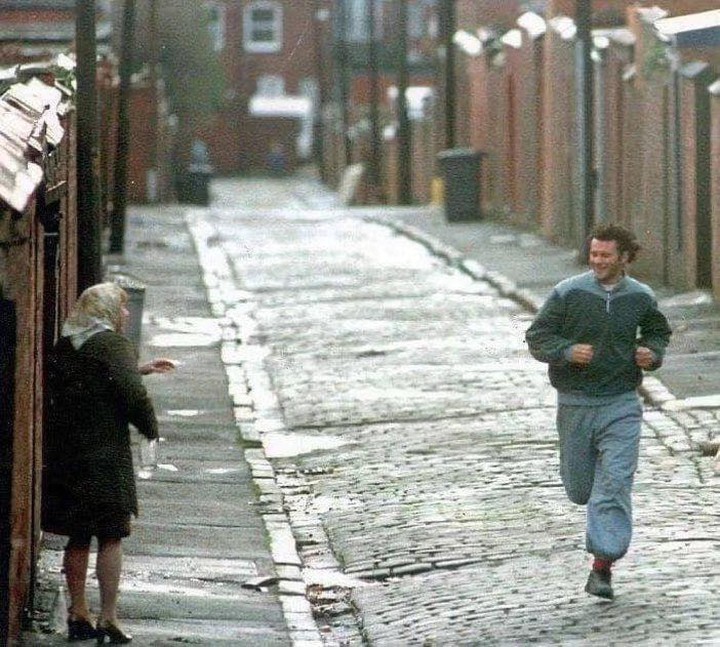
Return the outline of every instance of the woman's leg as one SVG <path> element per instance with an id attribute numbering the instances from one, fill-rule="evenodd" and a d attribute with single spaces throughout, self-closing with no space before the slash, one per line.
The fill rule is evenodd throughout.
<path id="1" fill-rule="evenodd" d="M 101 606 L 99 624 L 117 624 L 117 603 L 120 577 L 122 566 L 122 548 L 121 539 L 100 538 L 99 543 L 96 570 L 99 583 Z"/>
<path id="2" fill-rule="evenodd" d="M 71 537 L 65 547 L 63 563 L 70 601 L 70 615 L 76 619 L 89 619 L 90 613 L 86 597 L 86 583 L 89 559 L 90 545 L 90 540 L 85 538 L 77 538 Z"/>

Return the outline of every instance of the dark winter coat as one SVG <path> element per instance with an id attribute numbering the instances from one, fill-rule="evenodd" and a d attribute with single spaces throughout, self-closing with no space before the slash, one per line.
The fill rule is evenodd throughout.
<path id="1" fill-rule="evenodd" d="M 43 485 L 43 529 L 62 535 L 97 534 L 98 530 L 138 513 L 130 439 L 129 422 L 149 439 L 158 438 L 157 422 L 153 407 L 142 381 L 132 343 L 121 335 L 111 331 L 96 333 L 76 351 L 68 338 L 61 338 L 49 361 L 48 385 L 51 399 L 48 427 L 45 434 Z"/>

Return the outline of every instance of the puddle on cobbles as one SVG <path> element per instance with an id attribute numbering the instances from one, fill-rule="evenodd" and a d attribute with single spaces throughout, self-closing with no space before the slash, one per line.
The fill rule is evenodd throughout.
<path id="1" fill-rule="evenodd" d="M 204 471 L 209 474 L 221 475 L 230 473 L 239 472 L 239 468 L 211 468 Z"/>
<path id="2" fill-rule="evenodd" d="M 154 335 L 148 344 L 157 347 L 175 347 L 208 346 L 218 343 L 222 337 L 222 329 L 219 321 L 214 318 L 192 317 L 167 318 L 161 317 L 153 317 L 150 322 L 168 332 Z"/>
<path id="3" fill-rule="evenodd" d="M 369 586 L 371 583 L 350 576 L 338 571 L 333 570 L 310 568 L 303 568 L 303 579 L 308 586 L 320 586 L 324 588 L 332 588 L 336 587 L 347 588 L 353 588 L 361 586 Z"/>
<path id="4" fill-rule="evenodd" d="M 175 465 L 169 464 L 159 464 L 153 468 L 146 468 L 142 467 L 138 470 L 137 477 L 143 480 L 148 480 L 152 478 L 155 473 L 156 475 L 159 471 L 174 472 L 178 472 L 179 470 Z"/>
<path id="5" fill-rule="evenodd" d="M 199 597 L 212 597 L 224 594 L 210 588 L 200 580 L 196 580 L 199 586 L 181 586 L 176 583 L 171 584 L 153 583 L 143 580 L 134 580 L 126 577 L 126 581 L 122 584 L 121 589 L 126 592 L 156 594 L 164 594 L 170 596 L 180 596 L 196 598 Z M 221 586 L 224 583 L 218 582 L 212 582 L 213 587 Z"/>
<path id="6" fill-rule="evenodd" d="M 349 441 L 336 437 L 330 436 L 315 436 L 299 434 L 287 434 L 276 432 L 270 432 L 263 434 L 262 440 L 265 453 L 268 458 L 284 458 L 297 456 L 313 452 L 318 450 L 333 449 L 338 448 L 349 443 Z"/>
<path id="7" fill-rule="evenodd" d="M 215 336 L 203 334 L 194 334 L 174 333 L 172 334 L 163 334 L 154 336 L 148 343 L 149 346 L 158 347 L 188 347 L 211 346 L 220 342 L 220 336 Z"/>

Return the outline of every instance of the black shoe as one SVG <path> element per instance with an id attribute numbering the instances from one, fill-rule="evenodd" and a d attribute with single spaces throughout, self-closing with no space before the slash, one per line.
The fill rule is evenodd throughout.
<path id="1" fill-rule="evenodd" d="M 110 623 L 104 624 L 98 623 L 97 628 L 97 644 L 104 644 L 107 636 L 109 644 L 125 644 L 132 641 L 132 636 L 123 632 L 120 628 L 115 625 Z"/>
<path id="2" fill-rule="evenodd" d="M 90 621 L 83 618 L 71 617 L 67 619 L 68 635 L 68 641 L 74 642 L 95 639 L 97 636 L 97 631 Z"/>
<path id="3" fill-rule="evenodd" d="M 591 595 L 610 600 L 614 599 L 614 594 L 611 583 L 611 571 L 600 571 L 592 570 L 589 576 L 584 590 Z"/>

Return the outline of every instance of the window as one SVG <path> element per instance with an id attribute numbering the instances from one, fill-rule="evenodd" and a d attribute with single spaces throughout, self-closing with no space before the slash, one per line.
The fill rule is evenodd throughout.
<path id="1" fill-rule="evenodd" d="M 408 5 L 408 33 L 411 39 L 420 39 L 424 37 L 427 29 L 427 22 L 424 5 L 416 3 Z"/>
<path id="2" fill-rule="evenodd" d="M 225 6 L 215 2 L 206 3 L 208 14 L 208 28 L 212 45 L 215 52 L 221 52 L 225 46 Z"/>
<path id="3" fill-rule="evenodd" d="M 244 12 L 244 46 L 246 51 L 260 53 L 272 53 L 280 51 L 282 47 L 282 7 L 279 3 L 266 0 L 259 0 L 248 5 Z"/>
<path id="4" fill-rule="evenodd" d="M 257 82 L 257 94 L 266 97 L 274 97 L 283 96 L 285 93 L 285 87 L 284 80 L 281 76 L 273 75 L 264 75 L 259 78 Z"/>
<path id="5" fill-rule="evenodd" d="M 368 20 L 369 16 L 370 6 L 369 0 L 339 0 L 344 4 L 342 10 L 336 10 L 336 15 L 338 22 L 341 18 L 341 14 L 345 16 L 345 31 L 337 33 L 344 33 L 345 39 L 348 43 L 367 43 L 370 37 Z M 376 40 L 382 40 L 383 18 L 385 11 L 384 4 L 384 0 L 375 0 L 375 36 Z M 342 29 L 342 25 L 338 24 L 338 29 Z"/>

